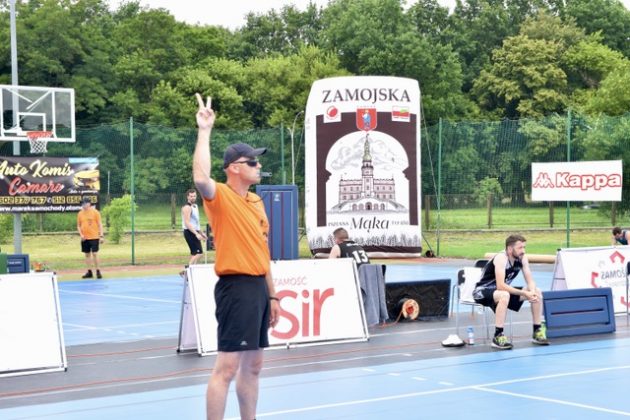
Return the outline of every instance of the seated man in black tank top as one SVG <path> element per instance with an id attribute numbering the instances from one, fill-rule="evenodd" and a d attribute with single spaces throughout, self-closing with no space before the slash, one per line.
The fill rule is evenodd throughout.
<path id="1" fill-rule="evenodd" d="M 611 245 L 613 246 L 620 245 L 628 245 L 629 243 L 630 236 L 630 232 L 626 230 L 623 230 L 619 227 L 614 227 L 612 230 L 612 241 Z"/>
<path id="2" fill-rule="evenodd" d="M 329 258 L 353 258 L 358 266 L 370 263 L 368 256 L 364 249 L 358 244 L 350 239 L 347 231 L 343 228 L 338 228 L 333 233 L 335 244 L 331 249 L 329 256 Z"/>
<path id="3" fill-rule="evenodd" d="M 511 349 L 512 345 L 503 333 L 505 320 L 508 309 L 518 311 L 526 299 L 531 305 L 533 324 L 532 342 L 541 345 L 548 345 L 545 330 L 542 326 L 542 314 L 543 298 L 541 290 L 537 288 L 531 273 L 528 260 L 525 254 L 525 245 L 526 239 L 520 235 L 510 235 L 506 240 L 504 251 L 495 255 L 485 266 L 473 292 L 473 297 L 477 303 L 490 307 L 495 313 L 495 334 L 491 344 L 493 348 L 504 349 Z M 521 270 L 526 282 L 526 288 L 514 287 L 510 285 Z"/>

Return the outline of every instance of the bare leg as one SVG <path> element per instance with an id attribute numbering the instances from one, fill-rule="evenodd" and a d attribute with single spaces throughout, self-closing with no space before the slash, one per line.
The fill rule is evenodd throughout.
<path id="1" fill-rule="evenodd" d="M 91 253 L 85 253 L 85 260 L 87 269 L 90 270 L 92 269 L 92 262 Z"/>
<path id="2" fill-rule="evenodd" d="M 196 255 L 192 255 L 189 261 L 189 266 L 192 265 L 197 264 L 199 260 L 200 260 L 203 255 L 204 254 L 194 254 Z"/>
<path id="3" fill-rule="evenodd" d="M 540 325 L 542 320 L 542 316 L 543 298 L 542 293 L 540 289 L 536 288 L 536 294 L 538 297 L 538 301 L 531 303 L 531 308 L 532 314 L 533 324 Z"/>
<path id="4" fill-rule="evenodd" d="M 93 252 L 92 254 L 95 268 L 97 270 L 99 270 L 99 262 L 98 253 Z"/>
<path id="5" fill-rule="evenodd" d="M 239 403 L 241 419 L 255 419 L 259 387 L 259 376 L 263 363 L 263 349 L 244 351 L 236 378 L 236 391 Z"/>
<path id="6" fill-rule="evenodd" d="M 508 307 L 510 296 L 509 292 L 505 291 L 496 291 L 493 293 L 493 297 L 497 305 L 495 311 L 495 323 L 496 327 L 500 328 L 504 328 L 505 321 L 507 314 Z"/>
<path id="7" fill-rule="evenodd" d="M 222 420 L 224 416 L 227 395 L 230 383 L 236 374 L 239 367 L 240 359 L 243 352 L 219 352 L 216 359 L 212 374 L 209 379 L 206 398 L 207 408 L 207 420 Z"/>

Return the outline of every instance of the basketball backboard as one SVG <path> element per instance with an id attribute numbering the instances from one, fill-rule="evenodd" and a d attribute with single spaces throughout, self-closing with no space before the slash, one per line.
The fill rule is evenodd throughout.
<path id="1" fill-rule="evenodd" d="M 1 102 L 0 107 L 0 141 L 29 141 L 28 132 L 47 133 L 48 141 L 59 142 L 75 142 L 75 118 L 74 89 L 64 88 L 0 85 Z"/>

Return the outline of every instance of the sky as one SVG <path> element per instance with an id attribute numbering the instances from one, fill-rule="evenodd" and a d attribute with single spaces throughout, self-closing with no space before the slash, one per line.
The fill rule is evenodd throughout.
<path id="1" fill-rule="evenodd" d="M 300 10 L 304 10 L 308 4 L 310 0 L 234 0 L 226 2 L 215 0 L 208 1 L 209 6 L 198 6 L 204 2 L 197 0 L 140 0 L 141 5 L 145 5 L 154 8 L 163 8 L 168 10 L 177 20 L 186 22 L 190 24 L 220 25 L 233 29 L 243 26 L 245 22 L 245 15 L 249 12 L 264 13 L 272 9 L 280 10 L 285 5 L 294 5 Z M 439 0 L 439 3 L 450 8 L 454 6 L 456 0 Z M 108 0 L 113 10 L 120 4 L 121 0 Z M 325 6 L 329 0 L 313 0 L 318 6 Z M 630 10 L 630 0 L 622 0 L 626 8 Z M 413 0 L 407 0 L 408 5 L 416 2 Z"/>
<path id="2" fill-rule="evenodd" d="M 304 10 L 308 4 L 310 0 L 232 0 L 224 3 L 217 0 L 210 0 L 207 4 L 211 6 L 198 6 L 202 2 L 198 0 L 140 0 L 140 4 L 155 8 L 165 8 L 178 20 L 193 24 L 198 23 L 212 25 L 219 25 L 234 29 L 245 25 L 245 16 L 248 12 L 265 13 L 272 9 L 280 10 L 283 6 L 293 4 L 300 10 Z M 113 10 L 120 4 L 122 0 L 108 0 Z M 313 0 L 314 3 L 320 6 L 326 6 L 329 0 Z M 454 5 L 456 0 L 440 0 L 440 4 Z"/>

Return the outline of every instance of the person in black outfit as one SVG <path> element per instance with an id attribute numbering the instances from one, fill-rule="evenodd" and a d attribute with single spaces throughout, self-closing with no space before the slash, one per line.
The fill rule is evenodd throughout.
<path id="1" fill-rule="evenodd" d="M 614 227 L 612 230 L 612 241 L 611 245 L 614 246 L 619 245 L 617 244 L 623 245 L 627 245 L 629 244 L 628 239 L 630 239 L 630 234 L 627 230 L 623 230 L 619 227 Z"/>
<path id="2" fill-rule="evenodd" d="M 370 263 L 368 255 L 360 245 L 350 239 L 347 231 L 343 228 L 338 228 L 333 233 L 335 244 L 331 249 L 329 256 L 329 258 L 353 258 L 358 266 Z"/>
<path id="3" fill-rule="evenodd" d="M 542 316 L 543 298 L 541 290 L 536 287 L 525 251 L 525 245 L 526 239 L 520 235 L 510 235 L 505 241 L 505 250 L 496 254 L 485 266 L 473 292 L 473 297 L 477 303 L 491 308 L 495 313 L 495 334 L 490 346 L 500 349 L 511 349 L 512 345 L 505 336 L 503 332 L 507 310 L 519 311 L 525 300 L 529 301 L 531 305 L 533 324 L 532 342 L 541 345 L 548 345 L 545 328 L 542 327 Z M 525 288 L 511 286 L 512 281 L 516 278 L 521 270 L 527 284 Z"/>

